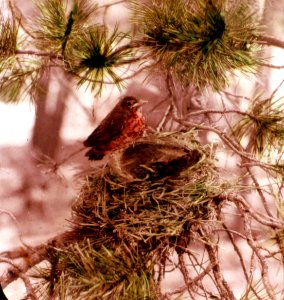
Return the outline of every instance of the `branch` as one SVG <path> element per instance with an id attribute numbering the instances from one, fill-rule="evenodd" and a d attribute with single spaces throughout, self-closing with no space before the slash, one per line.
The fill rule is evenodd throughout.
<path id="1" fill-rule="evenodd" d="M 259 212 L 255 212 L 243 197 L 235 193 L 229 193 L 227 194 L 222 194 L 217 197 L 221 200 L 227 200 L 236 204 L 237 203 L 241 203 L 242 206 L 245 210 L 247 212 L 258 222 L 263 225 L 266 226 L 273 228 L 283 229 L 284 225 L 284 221 L 268 216 Z"/>
<path id="2" fill-rule="evenodd" d="M 53 52 L 38 51 L 32 50 L 17 50 L 16 49 L 15 54 L 20 55 L 30 55 L 44 57 L 48 57 L 52 58 L 61 59 L 62 61 L 63 57 L 62 56 Z"/>
<path id="3" fill-rule="evenodd" d="M 214 127 L 207 126 L 194 123 L 174 117 L 174 120 L 179 123 L 187 127 L 191 128 L 195 128 L 200 130 L 211 131 L 217 134 L 224 143 L 225 144 L 234 152 L 244 159 L 249 161 L 263 168 L 267 169 L 272 170 L 279 173 L 279 169 L 275 165 L 259 161 L 251 156 L 251 154 L 247 152 L 238 144 L 229 137 L 227 136 L 225 132 L 218 129 Z M 280 173 L 283 174 L 283 172 Z"/>
<path id="4" fill-rule="evenodd" d="M 174 295 L 181 294 L 187 290 L 189 285 L 191 286 L 198 285 L 198 281 L 199 283 L 204 277 L 210 273 L 213 267 L 211 264 L 208 264 L 208 265 L 204 271 L 203 271 L 195 277 L 188 282 L 187 286 L 182 286 L 170 292 L 165 293 L 163 296 L 167 299 L 172 299 L 173 294 Z"/>
<path id="5" fill-rule="evenodd" d="M 258 259 L 261 269 L 262 280 L 267 293 L 270 299 L 274 300 L 276 298 L 275 297 L 272 293 L 273 289 L 268 278 L 268 266 L 266 261 L 261 253 L 261 252 L 255 240 L 251 231 L 251 227 L 250 220 L 252 216 L 248 212 L 244 206 L 239 202 L 236 202 L 236 204 L 241 213 L 241 217 L 243 218 L 244 227 L 247 238 L 247 242 L 251 248 L 253 252 L 254 253 L 255 253 Z"/>
<path id="6" fill-rule="evenodd" d="M 218 245 L 213 243 L 212 241 L 208 239 L 206 244 L 205 242 L 205 247 L 207 251 L 210 262 L 213 267 L 213 272 L 215 280 L 216 280 L 217 286 L 216 286 L 219 291 L 220 295 L 223 299 L 236 299 L 227 282 L 224 278 L 221 271 L 220 264 L 218 257 Z M 208 237 L 212 236 L 212 235 L 206 227 L 207 226 L 203 226 L 202 231 L 205 231 L 204 232 L 203 236 L 207 238 Z"/>
<path id="7" fill-rule="evenodd" d="M 187 117 L 192 116 L 194 116 L 202 114 L 239 114 L 243 116 L 247 116 L 251 118 L 252 119 L 256 120 L 256 117 L 249 113 L 238 110 L 230 110 L 226 109 L 222 110 L 209 109 L 207 110 L 201 110 L 193 112 L 187 114 Z"/>
<path id="8" fill-rule="evenodd" d="M 11 266 L 6 277 L 3 278 L 3 275 L 1 279 L 1 284 L 4 288 L 8 285 L 6 283 L 7 277 L 9 277 L 13 278 L 13 281 L 19 278 L 21 278 L 23 281 L 25 285 L 27 291 L 27 295 L 28 299 L 35 300 L 37 300 L 37 298 L 35 294 L 35 292 L 29 279 L 29 277 L 24 273 L 28 270 L 23 270 L 22 267 L 16 264 L 10 259 L 3 257 L 0 256 L 0 262 L 9 264 Z"/>
<path id="9" fill-rule="evenodd" d="M 257 43 L 269 46 L 276 46 L 274 47 L 284 48 L 284 41 L 278 39 L 273 37 L 265 36 L 256 36 L 257 40 Z"/>
<path id="10" fill-rule="evenodd" d="M 9 0 L 9 5 L 12 15 L 13 18 L 18 21 L 23 30 L 27 33 L 26 34 L 33 38 L 35 38 L 31 32 L 27 29 L 26 23 L 26 19 L 23 15 L 21 11 L 17 5 L 15 4 L 14 0 Z"/>
<path id="11" fill-rule="evenodd" d="M 1 283 L 4 288 L 12 282 L 16 280 L 20 277 L 24 280 L 22 277 L 26 277 L 25 273 L 30 269 L 39 263 L 45 260 L 49 260 L 50 256 L 50 249 L 67 246 L 73 241 L 78 239 L 76 230 L 71 231 L 67 231 L 47 241 L 46 243 L 38 245 L 34 247 L 24 248 L 20 247 L 13 250 L 0 253 L 0 262 L 4 262 L 8 263 L 13 266 L 8 271 L 6 275 L 1 277 Z M 19 259 L 23 261 L 16 266 L 12 260 Z"/>
<path id="12" fill-rule="evenodd" d="M 271 64 L 261 63 L 258 65 L 262 66 L 276 69 L 283 69 L 284 67 L 284 65 L 280 66 L 273 65 Z"/>

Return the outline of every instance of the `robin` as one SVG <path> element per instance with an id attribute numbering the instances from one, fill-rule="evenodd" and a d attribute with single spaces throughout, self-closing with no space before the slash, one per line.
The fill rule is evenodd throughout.
<path id="1" fill-rule="evenodd" d="M 141 106 L 146 101 L 139 100 L 132 96 L 128 96 L 121 99 L 111 112 L 109 113 L 101 123 L 90 135 L 83 143 L 86 147 L 92 148 L 85 155 L 91 160 L 100 160 L 107 154 L 121 148 L 127 144 L 135 141 L 138 137 L 142 136 L 145 129 L 145 120 L 141 112 Z"/>

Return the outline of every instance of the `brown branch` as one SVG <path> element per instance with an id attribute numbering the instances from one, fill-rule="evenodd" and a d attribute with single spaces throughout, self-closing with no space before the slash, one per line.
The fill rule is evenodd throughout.
<path id="1" fill-rule="evenodd" d="M 11 277 L 15 279 L 21 278 L 23 281 L 25 285 L 27 291 L 27 295 L 28 299 L 35 300 L 37 300 L 34 289 L 33 288 L 28 276 L 24 273 L 28 270 L 23 270 L 22 266 L 18 265 L 20 264 L 15 264 L 11 259 L 3 257 L 0 256 L 0 262 L 9 264 L 10 266 L 7 276 L 4 276 L 0 277 L 1 285 L 4 289 L 7 285 L 6 283 L 7 277 Z"/>
<path id="2" fill-rule="evenodd" d="M 273 46 L 281 48 L 284 48 L 284 41 L 278 39 L 273 37 L 267 36 L 256 36 L 256 42 L 260 44 L 262 44 L 268 46 Z"/>
<path id="3" fill-rule="evenodd" d="M 187 117 L 194 116 L 202 114 L 235 114 L 239 114 L 243 116 L 247 116 L 255 120 L 256 118 L 256 117 L 249 113 L 238 110 L 230 110 L 226 109 L 222 110 L 209 109 L 207 110 L 201 110 L 189 113 L 186 115 Z"/>
<path id="4" fill-rule="evenodd" d="M 248 167 L 246 168 L 250 176 L 259 195 L 264 208 L 267 214 L 271 217 L 272 217 L 272 215 L 270 211 L 269 207 L 263 192 L 256 178 L 251 169 L 251 168 Z"/>
<path id="5" fill-rule="evenodd" d="M 12 15 L 13 18 L 19 22 L 19 24 L 26 33 L 28 35 L 33 38 L 35 38 L 33 34 L 27 29 L 26 23 L 26 19 L 23 15 L 21 11 L 17 5 L 15 4 L 14 0 L 9 0 L 9 5 Z"/>
<path id="6" fill-rule="evenodd" d="M 23 241 L 22 233 L 20 229 L 20 226 L 18 222 L 16 217 L 10 212 L 6 210 L 2 209 L 0 209 L 0 215 L 2 214 L 6 214 L 11 218 L 15 225 L 16 225 L 19 237 L 19 239 L 22 245 L 26 248 L 30 247 Z"/>
<path id="7" fill-rule="evenodd" d="M 284 67 L 284 65 L 278 66 L 270 64 L 262 63 L 261 63 L 258 65 L 265 67 L 267 67 L 275 69 L 283 69 Z"/>
<path id="8" fill-rule="evenodd" d="M 34 247 L 24 248 L 20 247 L 13 250 L 0 253 L 0 262 L 7 262 L 12 265 L 12 269 L 8 269 L 7 275 L 1 277 L 1 283 L 4 288 L 12 282 L 16 280 L 20 277 L 24 275 L 27 271 L 36 265 L 44 260 L 49 260 L 49 255 L 50 249 L 58 248 L 67 246 L 74 241 L 78 240 L 77 232 L 70 230 L 72 231 L 67 231 L 47 241 L 46 243 L 38 245 Z M 15 265 L 13 261 L 15 259 L 19 259 L 22 261 L 16 265 Z"/>
<path id="9" fill-rule="evenodd" d="M 227 96 L 237 98 L 248 100 L 249 100 L 250 102 L 251 98 L 247 97 L 248 96 L 236 95 L 226 91 L 220 91 Z"/>
<path id="10" fill-rule="evenodd" d="M 275 88 L 270 96 L 270 99 L 273 99 L 275 95 L 280 88 L 283 84 L 284 83 L 284 79 L 283 79 L 276 88 Z"/>
<path id="11" fill-rule="evenodd" d="M 243 257 L 239 248 L 236 243 L 233 235 L 224 222 L 222 225 L 224 228 L 234 249 L 234 250 L 237 254 L 239 258 L 242 269 L 246 280 L 250 288 L 253 292 L 257 299 L 262 300 L 259 296 L 252 283 L 252 278 L 250 278 L 247 272 L 247 270 Z"/>
<path id="12" fill-rule="evenodd" d="M 232 299 L 232 300 L 236 299 L 227 282 L 224 278 L 221 271 L 220 264 L 218 257 L 218 245 L 213 243 L 211 242 L 213 241 L 208 240 L 206 244 L 205 242 L 205 247 L 207 251 L 209 259 L 213 268 L 213 273 L 217 284 L 216 286 L 219 291 L 220 295 L 222 299 Z M 205 226 L 203 226 L 202 231 L 205 233 L 202 235 L 208 239 L 208 237 L 212 236 L 209 231 Z"/>
<path id="13" fill-rule="evenodd" d="M 230 149 L 241 157 L 245 158 L 249 160 L 255 161 L 259 163 L 259 161 L 254 159 L 253 158 L 249 153 L 245 152 L 243 148 L 238 144 L 227 136 L 226 133 L 213 127 L 198 124 L 183 120 L 180 119 L 175 117 L 175 121 L 187 127 L 196 128 L 201 130 L 210 131 L 211 131 L 217 134 L 220 138 Z"/>
<path id="14" fill-rule="evenodd" d="M 48 57 L 52 58 L 61 59 L 62 61 L 63 57 L 62 56 L 53 52 L 40 51 L 32 50 L 17 50 L 16 49 L 15 54 L 20 55 L 29 55 L 33 56 Z"/>
<path id="15" fill-rule="evenodd" d="M 236 204 L 236 205 L 240 203 L 245 210 L 258 222 L 263 225 L 266 226 L 273 228 L 283 229 L 284 223 L 284 221 L 268 216 L 259 212 L 255 212 L 242 196 L 239 195 L 235 193 L 230 193 L 226 194 L 222 194 L 217 197 L 221 200 L 227 200 Z"/>
<path id="16" fill-rule="evenodd" d="M 164 296 L 166 299 L 170 298 L 171 300 L 171 296 L 179 294 L 181 294 L 187 290 L 188 289 L 188 285 L 192 286 L 197 285 L 198 285 L 198 281 L 199 283 L 205 276 L 209 274 L 212 269 L 212 265 L 210 264 L 209 264 L 204 271 L 197 275 L 197 276 L 190 280 L 186 286 L 182 286 L 170 292 L 165 293 Z"/>
<path id="17" fill-rule="evenodd" d="M 159 123 L 157 127 L 156 126 L 156 131 L 159 132 L 160 132 L 162 128 L 167 122 L 167 120 L 171 112 L 173 107 L 172 108 L 172 104 L 168 105 L 167 109 L 164 114 L 161 121 Z"/>
<path id="18" fill-rule="evenodd" d="M 241 146 L 241 145 L 237 143 L 228 136 L 225 132 L 218 129 L 214 127 L 202 125 L 184 120 L 182 120 L 174 116 L 174 120 L 179 123 L 186 127 L 199 129 L 200 130 L 211 131 L 217 134 L 224 143 L 226 145 L 236 154 L 237 154 L 242 158 L 248 161 L 250 161 L 264 168 L 272 170 L 276 172 L 279 172 L 279 170 L 275 165 L 263 162 L 261 162 L 253 157 L 250 153 L 246 152 Z"/>
<path id="19" fill-rule="evenodd" d="M 247 238 L 247 242 L 251 248 L 253 252 L 257 256 L 261 269 L 262 280 L 266 291 L 270 299 L 274 300 L 276 298 L 275 297 L 272 293 L 273 289 L 270 283 L 268 276 L 268 266 L 266 261 L 261 253 L 259 248 L 257 244 L 256 243 L 251 231 L 251 214 L 248 214 L 247 210 L 240 202 L 236 202 L 236 204 L 241 213 L 242 219 L 243 219 L 244 227 Z"/>
<path id="20" fill-rule="evenodd" d="M 189 272 L 184 261 L 183 255 L 181 254 L 178 256 L 179 268 L 183 276 L 186 287 L 187 292 L 192 296 L 191 292 L 192 288 L 191 281 L 189 274 Z"/>

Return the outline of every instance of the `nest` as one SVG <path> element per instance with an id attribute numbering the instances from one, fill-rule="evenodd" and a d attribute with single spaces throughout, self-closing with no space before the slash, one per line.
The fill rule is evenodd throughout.
<path id="1" fill-rule="evenodd" d="M 139 140 L 135 143 L 112 154 L 107 165 L 86 177 L 81 191 L 72 208 L 73 213 L 72 224 L 78 234 L 77 244 L 69 245 L 68 249 L 58 251 L 58 260 L 64 270 L 61 274 L 61 282 L 65 282 L 65 286 L 69 293 L 78 299 L 158 299 L 160 294 L 159 281 L 164 273 L 166 261 L 172 250 L 181 256 L 186 250 L 201 224 L 213 222 L 216 209 L 220 205 L 218 196 L 223 190 L 214 166 L 214 155 L 212 147 L 199 145 L 193 132 L 152 134 Z M 157 265 L 161 266 L 157 272 Z"/>

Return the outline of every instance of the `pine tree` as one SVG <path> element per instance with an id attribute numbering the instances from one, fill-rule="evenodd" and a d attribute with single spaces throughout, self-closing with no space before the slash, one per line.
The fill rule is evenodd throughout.
<path id="1" fill-rule="evenodd" d="M 76 87 L 86 86 L 98 97 L 107 84 L 114 84 L 123 92 L 125 81 L 142 73 L 148 79 L 154 76 L 162 78 L 167 94 L 168 107 L 155 131 L 147 134 L 135 143 L 113 153 L 105 166 L 86 175 L 77 198 L 73 204 L 70 230 L 36 247 L 21 247 L 1 254 L 0 261 L 9 264 L 11 269 L 1 279 L 3 289 L 18 277 L 24 281 L 27 291 L 27 299 L 177 299 L 237 299 L 237 293 L 230 277 L 224 272 L 223 265 L 232 260 L 239 270 L 234 273 L 242 283 L 242 299 L 283 299 L 283 283 L 270 272 L 271 267 L 283 275 L 284 250 L 283 233 L 283 147 L 284 115 L 282 98 L 276 98 L 276 90 L 267 97 L 263 91 L 256 90 L 252 96 L 247 98 L 227 92 L 234 84 L 234 77 L 256 74 L 260 67 L 271 67 L 261 55 L 266 45 L 284 48 L 283 41 L 267 36 L 259 16 L 254 9 L 255 1 L 204 0 L 198 1 L 179 0 L 123 1 L 131 13 L 131 21 L 135 29 L 131 33 L 121 32 L 118 27 L 111 29 L 103 22 L 99 22 L 102 7 L 90 0 L 42 0 L 37 3 L 37 16 L 28 26 L 11 0 L 9 16 L 2 14 L 0 21 L 0 92 L 2 101 L 15 103 L 24 99 L 33 99 L 41 79 L 49 70 L 60 69 L 70 78 Z M 169 291 L 162 288 L 164 278 L 177 269 L 182 276 L 181 285 Z M 220 153 L 232 157 L 235 176 L 222 165 Z M 30 277 L 41 278 L 40 283 L 35 286 L 31 284 Z M 238 104 L 240 98 L 248 104 L 244 111 Z M 217 136 L 217 142 L 208 141 L 208 133 Z M 126 77 L 120 70 L 126 67 L 132 70 Z M 48 267 L 34 267 L 42 261 L 48 261 Z M 224 106 L 216 109 L 218 96 Z M 261 176 L 266 176 L 268 184 L 262 185 Z"/>

